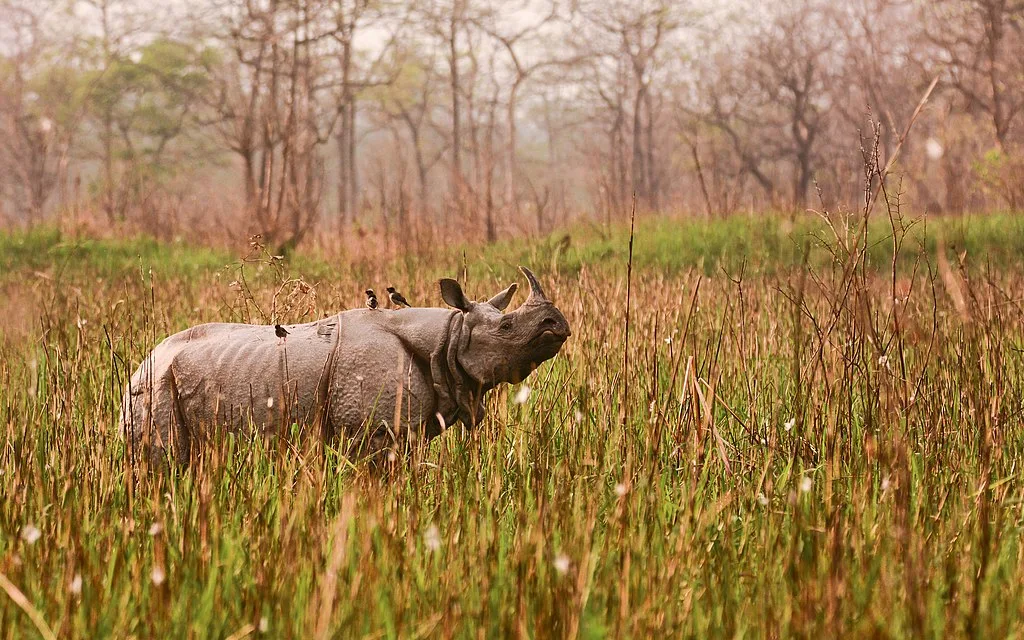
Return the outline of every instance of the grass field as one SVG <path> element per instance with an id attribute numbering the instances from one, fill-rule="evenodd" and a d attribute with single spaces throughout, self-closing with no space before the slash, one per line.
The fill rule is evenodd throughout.
<path id="1" fill-rule="evenodd" d="M 0 236 L 0 488 L 0 637 L 542 637 L 1007 637 L 1024 635 L 1024 418 L 1024 217 L 1002 215 L 923 221 L 906 231 L 879 220 L 866 235 L 816 219 L 740 218 L 712 222 L 640 221 L 627 311 L 628 228 L 580 228 L 540 241 L 439 249 L 434 256 L 352 264 L 310 255 L 275 261 L 144 241 L 78 241 L 49 231 Z M 475 432 L 452 429 L 398 468 L 384 475 L 342 458 L 328 443 L 230 440 L 185 472 L 135 476 L 114 426 L 123 381 L 151 346 L 170 333 L 203 321 L 297 322 L 361 304 L 364 286 L 394 283 L 415 303 L 440 306 L 436 277 L 468 274 L 467 293 L 483 298 L 514 280 L 518 262 L 532 267 L 570 322 L 574 334 L 559 356 L 532 375 L 526 402 L 515 402 L 520 386 L 492 392 L 487 422 Z"/>

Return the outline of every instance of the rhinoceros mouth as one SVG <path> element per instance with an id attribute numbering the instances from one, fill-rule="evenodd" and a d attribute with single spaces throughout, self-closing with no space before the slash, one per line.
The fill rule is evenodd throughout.
<path id="1" fill-rule="evenodd" d="M 560 351 L 567 339 L 567 337 L 563 334 L 548 330 L 540 334 L 532 341 L 530 348 L 533 358 L 539 362 L 543 362 L 556 356 Z"/>
<path id="2" fill-rule="evenodd" d="M 549 329 L 543 331 L 532 339 L 531 342 L 543 346 L 552 346 L 556 345 L 560 346 L 567 340 L 568 336 Z"/>

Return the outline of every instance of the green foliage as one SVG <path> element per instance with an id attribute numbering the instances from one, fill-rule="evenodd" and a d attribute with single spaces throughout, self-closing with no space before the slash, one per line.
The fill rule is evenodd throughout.
<path id="1" fill-rule="evenodd" d="M 114 276 L 123 277 L 141 269 L 161 274 L 181 274 L 214 271 L 231 263 L 233 259 L 227 254 L 177 243 L 164 243 L 145 237 L 123 240 L 67 237 L 51 227 L 36 227 L 27 231 L 18 231 L 0 234 L 0 284 L 6 279 L 18 279 L 38 271 L 54 271 L 71 278 L 99 276 L 106 278 Z"/>
<path id="2" fill-rule="evenodd" d="M 169 153 L 172 142 L 183 145 L 193 157 L 203 157 L 206 143 L 190 120 L 197 109 L 200 96 L 210 85 L 209 67 L 216 62 L 217 54 L 214 50 L 167 38 L 157 38 L 131 55 L 100 62 L 98 67 L 85 77 L 88 105 L 95 124 L 102 135 L 107 122 L 112 123 L 114 132 L 113 144 L 120 159 L 126 162 L 132 170 L 150 179 L 163 180 L 183 166 Z"/>
<path id="3" fill-rule="evenodd" d="M 708 275 L 725 272 L 735 276 L 741 273 L 768 275 L 800 266 L 806 245 L 810 247 L 809 262 L 817 268 L 828 266 L 836 257 L 829 247 L 837 243 L 833 234 L 817 217 L 806 217 L 794 223 L 783 216 L 759 215 L 748 217 L 737 216 L 709 222 L 697 219 L 676 220 L 659 217 L 638 220 L 635 229 L 634 265 L 674 274 L 696 268 Z M 1024 265 L 1024 218 L 1014 213 L 1006 213 L 912 220 L 897 263 L 901 270 L 911 270 L 919 258 L 934 267 L 938 238 L 942 238 L 949 256 L 965 252 L 976 259 L 1004 265 Z M 485 265 L 514 266 L 518 264 L 543 265 L 574 273 L 584 266 L 605 265 L 624 271 L 628 247 L 628 226 L 617 225 L 610 231 L 581 226 L 558 232 L 539 242 L 503 242 L 481 249 L 481 262 Z M 876 213 L 868 231 L 868 264 L 883 271 L 891 266 L 893 252 L 892 229 L 889 220 Z M 857 228 L 852 224 L 838 229 L 855 236 Z"/>
<path id="4" fill-rule="evenodd" d="M 987 190 L 1001 199 L 1012 209 L 1024 205 L 1024 157 L 1016 156 L 998 148 L 994 148 L 985 153 L 981 159 L 975 162 L 973 168 L 976 175 Z"/>
<path id="5" fill-rule="evenodd" d="M 805 245 L 811 245 L 810 260 L 818 268 L 832 263 L 833 255 L 825 246 L 835 242 L 820 220 L 810 218 L 794 224 L 779 216 L 739 217 L 710 221 L 654 218 L 638 221 L 635 234 L 634 264 L 669 274 L 697 268 L 705 274 L 773 274 L 800 266 Z M 69 270 L 96 269 L 108 276 L 143 263 L 169 273 L 179 268 L 216 270 L 238 260 L 226 253 L 192 247 L 179 243 L 167 244 L 142 236 L 127 240 L 67 239 L 52 228 L 39 228 L 0 235 L 0 269 L 9 272 L 38 268 L 72 259 Z M 629 227 L 616 226 L 609 232 L 581 225 L 534 242 L 510 241 L 470 248 L 471 272 L 493 275 L 513 273 L 518 264 L 534 265 L 538 271 L 553 270 L 564 273 L 577 273 L 584 265 L 624 272 Z M 1024 266 L 1024 217 L 1011 213 L 936 218 L 914 222 L 907 235 L 898 262 L 900 270 L 910 271 L 920 258 L 934 269 L 939 236 L 943 239 L 948 259 L 964 253 L 983 265 Z M 292 261 L 292 268 L 316 280 L 366 277 L 364 265 L 336 265 L 328 258 L 299 254 Z M 870 226 L 868 263 L 876 269 L 887 270 L 892 262 L 892 231 L 887 220 L 878 219 Z M 429 265 L 407 260 L 403 268 L 421 271 L 427 279 L 462 271 L 462 248 L 442 248 Z"/>

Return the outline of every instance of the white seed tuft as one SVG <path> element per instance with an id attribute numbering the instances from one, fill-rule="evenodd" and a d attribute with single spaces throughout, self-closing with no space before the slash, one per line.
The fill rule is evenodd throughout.
<path id="1" fill-rule="evenodd" d="M 28 545 L 32 545 L 40 539 L 42 534 L 40 530 L 33 524 L 29 523 L 22 528 L 21 533 L 21 537 Z"/>
<path id="2" fill-rule="evenodd" d="M 565 553 L 560 553 L 555 556 L 553 563 L 555 570 L 561 575 L 567 574 L 571 564 L 570 559 Z"/>
<path id="3" fill-rule="evenodd" d="M 429 551 L 434 552 L 441 548 L 441 540 L 440 533 L 436 525 L 431 524 L 424 533 L 424 544 Z"/>

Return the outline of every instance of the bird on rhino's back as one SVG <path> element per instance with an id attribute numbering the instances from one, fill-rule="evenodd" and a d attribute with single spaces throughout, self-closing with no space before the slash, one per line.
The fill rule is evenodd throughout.
<path id="1" fill-rule="evenodd" d="M 440 280 L 441 297 L 453 308 L 408 308 L 384 312 L 366 309 L 350 310 L 316 322 L 289 326 L 287 342 L 278 343 L 273 327 L 219 323 L 200 325 L 170 336 L 154 349 L 133 375 L 122 402 L 121 427 L 131 444 L 159 457 L 168 453 L 183 464 L 189 460 L 193 446 L 213 440 L 219 426 L 275 434 L 294 423 L 311 426 L 326 440 L 344 439 L 354 454 L 379 452 L 405 436 L 431 438 L 458 420 L 472 426 L 482 419 L 485 393 L 499 384 L 520 382 L 541 363 L 555 356 L 572 333 L 564 315 L 547 297 L 532 271 L 519 267 L 531 286 L 529 296 L 518 309 L 504 314 L 518 286 L 514 283 L 485 302 L 471 302 L 455 279 Z"/>

